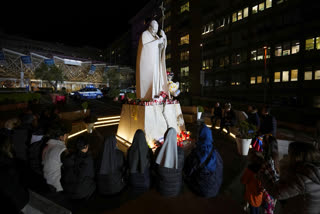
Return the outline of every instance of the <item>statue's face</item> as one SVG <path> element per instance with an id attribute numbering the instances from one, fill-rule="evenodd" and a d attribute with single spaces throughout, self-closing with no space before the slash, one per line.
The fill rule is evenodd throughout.
<path id="1" fill-rule="evenodd" d="M 158 23 L 154 20 L 150 23 L 150 27 L 149 28 L 152 35 L 155 36 L 157 34 L 158 30 Z"/>

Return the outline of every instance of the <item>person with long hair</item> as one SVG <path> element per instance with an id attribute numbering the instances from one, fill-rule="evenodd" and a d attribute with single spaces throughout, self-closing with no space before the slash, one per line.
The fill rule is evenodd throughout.
<path id="1" fill-rule="evenodd" d="M 95 172 L 94 171 L 94 165 L 93 160 L 91 156 L 88 152 L 89 146 L 89 142 L 83 135 L 76 140 L 76 151 L 64 158 L 63 162 L 62 173 L 62 177 L 61 182 L 64 190 L 71 199 L 88 199 L 92 195 L 95 190 L 96 186 L 94 179 Z"/>
<path id="2" fill-rule="evenodd" d="M 132 186 L 133 191 L 138 193 L 147 191 L 150 187 L 150 169 L 152 165 L 152 160 L 153 154 L 147 143 L 144 132 L 140 129 L 135 132 L 132 144 L 127 153 L 128 157 L 129 175 L 129 181 L 131 188 Z"/>
<path id="3" fill-rule="evenodd" d="M 186 182 L 191 189 L 198 194 L 205 197 L 213 197 L 217 195 L 221 186 L 223 178 L 223 162 L 220 155 L 213 145 L 213 141 L 212 134 L 211 130 L 204 124 L 202 124 L 200 129 L 199 138 L 195 148 L 187 158 L 185 163 L 184 170 L 186 177 Z"/>
<path id="4" fill-rule="evenodd" d="M 177 146 L 177 131 L 173 128 L 169 128 L 166 132 L 164 137 L 164 141 L 163 145 L 156 150 L 156 162 L 155 166 L 156 170 L 157 188 L 160 193 L 165 196 L 177 196 L 181 191 L 183 183 L 182 178 L 182 171 L 184 164 L 184 153 L 183 149 Z"/>
<path id="5" fill-rule="evenodd" d="M 300 142 L 294 142 L 289 145 L 288 153 L 289 161 L 289 165 L 286 173 L 281 172 L 279 181 L 275 182 L 269 179 L 266 172 L 262 170 L 259 174 L 259 177 L 262 181 L 263 185 L 273 197 L 283 202 L 284 213 L 296 214 L 294 213 L 318 214 L 320 211 L 320 154 L 312 144 Z M 282 174 L 286 175 L 285 178 Z"/>
<path id="6" fill-rule="evenodd" d="M 123 152 L 118 149 L 116 145 L 117 143 L 116 137 L 114 135 L 105 138 L 104 147 L 103 152 L 98 163 L 97 170 L 97 187 L 100 194 L 105 195 L 112 195 L 120 192 L 125 187 L 126 183 L 126 167 L 125 158 Z"/>

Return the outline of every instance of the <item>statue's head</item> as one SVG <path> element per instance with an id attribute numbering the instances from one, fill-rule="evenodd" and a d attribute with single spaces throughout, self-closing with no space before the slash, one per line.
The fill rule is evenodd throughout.
<path id="1" fill-rule="evenodd" d="M 153 20 L 152 20 L 149 26 L 149 30 L 152 35 L 155 36 L 156 35 L 158 31 L 158 26 L 159 28 L 157 21 Z"/>

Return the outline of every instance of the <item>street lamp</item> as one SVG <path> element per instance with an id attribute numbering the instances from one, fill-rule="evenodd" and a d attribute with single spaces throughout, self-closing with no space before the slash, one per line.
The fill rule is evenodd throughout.
<path id="1" fill-rule="evenodd" d="M 267 96 L 267 72 L 266 68 L 267 52 L 267 48 L 269 47 L 265 46 L 264 47 L 264 104 L 266 104 Z"/>

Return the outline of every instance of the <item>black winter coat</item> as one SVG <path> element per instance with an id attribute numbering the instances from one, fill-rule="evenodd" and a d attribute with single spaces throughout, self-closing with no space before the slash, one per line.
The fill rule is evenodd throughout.
<path id="1" fill-rule="evenodd" d="M 156 183 L 158 191 L 164 196 L 169 196 L 169 197 L 173 196 L 177 196 L 181 191 L 183 185 L 182 172 L 184 164 L 184 152 L 182 148 L 178 147 L 178 169 L 162 167 L 157 164 L 155 164 L 156 177 Z M 161 148 L 161 147 L 159 147 L 156 152 L 157 155 Z"/>
<path id="2" fill-rule="evenodd" d="M 260 124 L 260 130 L 261 134 L 271 134 L 276 137 L 276 133 L 277 125 L 276 120 L 274 116 L 267 114 L 269 115 L 263 116 L 261 117 Z"/>
<path id="3" fill-rule="evenodd" d="M 216 161 L 216 167 L 215 171 L 211 172 L 204 168 L 200 168 L 200 162 L 195 152 L 193 152 L 187 157 L 184 169 L 186 176 L 186 182 L 192 191 L 201 196 L 206 197 L 214 197 L 218 194 L 223 178 L 223 162 L 221 157 L 215 149 Z"/>
<path id="4" fill-rule="evenodd" d="M 63 161 L 61 182 L 64 190 L 72 199 L 82 199 L 90 197 L 95 190 L 96 186 L 94 179 L 95 174 L 93 160 L 91 156 L 87 154 L 82 153 L 78 154 L 74 154 L 65 158 Z"/>
<path id="5" fill-rule="evenodd" d="M 125 187 L 126 183 L 126 165 L 124 155 L 122 151 L 118 150 L 116 150 L 116 161 L 117 165 L 115 166 L 115 170 L 113 174 L 100 174 L 100 170 L 101 166 L 102 158 L 98 161 L 97 172 L 97 185 L 99 193 L 103 194 L 104 195 L 110 195 L 118 193 Z"/>

